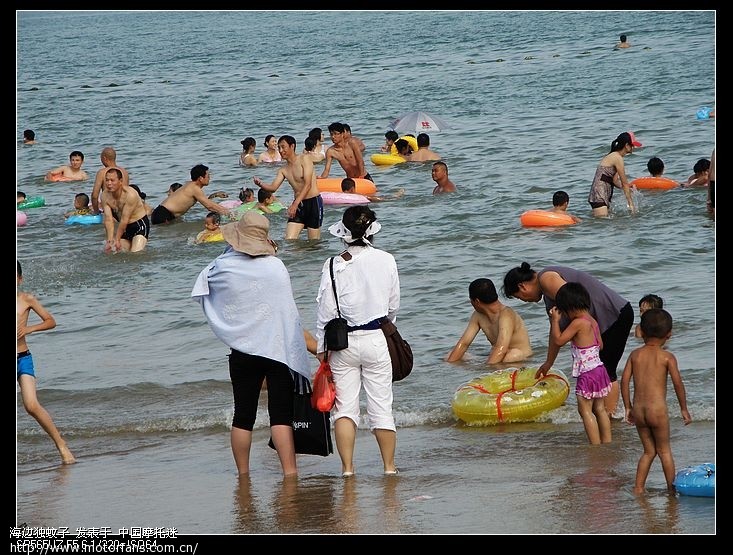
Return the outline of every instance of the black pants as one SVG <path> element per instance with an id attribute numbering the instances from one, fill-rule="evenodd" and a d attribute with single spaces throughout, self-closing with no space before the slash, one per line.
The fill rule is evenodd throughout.
<path id="1" fill-rule="evenodd" d="M 617 368 L 620 360 L 623 355 L 625 348 L 634 319 L 634 310 L 628 302 L 621 310 L 618 318 L 611 327 L 601 334 L 603 344 L 603 348 L 600 352 L 600 358 L 606 368 L 611 382 L 617 381 Z"/>
<path id="2" fill-rule="evenodd" d="M 270 425 L 292 425 L 293 417 L 293 397 L 294 383 L 289 368 L 283 363 L 259 356 L 242 353 L 236 350 L 232 349 L 229 359 L 229 367 L 234 399 L 234 412 L 232 427 L 239 428 L 252 431 L 255 423 L 259 397 L 263 382 L 266 378 L 267 384 L 268 406 Z"/>

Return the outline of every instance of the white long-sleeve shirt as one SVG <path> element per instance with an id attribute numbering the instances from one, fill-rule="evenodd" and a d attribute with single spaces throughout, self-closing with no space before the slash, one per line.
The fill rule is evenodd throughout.
<path id="1" fill-rule="evenodd" d="M 400 285 L 396 261 L 390 253 L 370 246 L 349 246 L 347 250 L 352 258 L 347 261 L 340 256 L 335 256 L 333 268 L 341 316 L 346 319 L 349 326 L 361 325 L 386 315 L 392 322 L 396 322 L 396 315 L 400 305 Z M 316 338 L 319 352 L 323 352 L 324 328 L 327 322 L 338 316 L 331 281 L 328 258 L 323 266 L 321 280 L 317 297 L 317 308 Z"/>

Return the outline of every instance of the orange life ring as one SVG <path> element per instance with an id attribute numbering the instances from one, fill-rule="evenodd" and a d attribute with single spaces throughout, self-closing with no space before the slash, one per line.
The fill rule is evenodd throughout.
<path id="1" fill-rule="evenodd" d="M 320 192 L 342 192 L 341 183 L 344 178 L 340 177 L 335 178 L 317 178 L 317 185 Z M 355 192 L 361 195 L 368 195 L 376 193 L 376 185 L 371 181 L 364 178 L 353 178 L 355 185 Z"/>
<path id="2" fill-rule="evenodd" d="M 50 181 L 55 182 L 67 182 L 74 181 L 74 179 L 65 176 L 61 173 L 57 174 L 52 174 L 50 180 Z"/>
<path id="3" fill-rule="evenodd" d="M 667 190 L 679 186 L 679 183 L 671 179 L 663 177 L 653 177 L 650 176 L 646 177 L 640 177 L 635 179 L 630 182 L 630 185 L 638 188 L 636 189 L 662 189 Z"/>
<path id="4" fill-rule="evenodd" d="M 576 223 L 570 215 L 557 212 L 542 210 L 528 210 L 520 215 L 520 221 L 523 227 L 560 226 L 571 225 Z"/>

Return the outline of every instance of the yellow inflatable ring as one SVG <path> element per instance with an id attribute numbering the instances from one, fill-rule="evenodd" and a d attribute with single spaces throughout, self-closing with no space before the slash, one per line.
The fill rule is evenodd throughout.
<path id="1" fill-rule="evenodd" d="M 417 141 L 416 137 L 406 135 L 399 138 L 406 140 L 409 144 L 413 152 L 417 152 L 418 148 Z M 396 146 L 392 143 L 390 153 L 392 155 L 398 155 Z"/>
<path id="2" fill-rule="evenodd" d="M 406 162 L 406 159 L 396 154 L 375 153 L 370 156 L 372 163 L 378 166 L 386 166 L 393 165 Z"/>
<path id="3" fill-rule="evenodd" d="M 202 242 L 219 242 L 224 241 L 223 233 L 219 231 L 205 238 Z"/>
<path id="4" fill-rule="evenodd" d="M 557 369 L 552 368 L 544 378 L 535 379 L 536 367 L 524 367 L 522 368 L 509 368 L 481 375 L 458 388 L 453 397 L 452 410 L 457 418 L 472 426 L 483 426 L 511 422 L 525 422 L 532 421 L 539 415 L 563 405 L 570 391 L 569 383 L 565 375 Z"/>
<path id="5" fill-rule="evenodd" d="M 341 183 L 344 178 L 340 177 L 336 178 L 317 178 L 317 185 L 320 192 L 343 192 L 341 188 Z M 363 178 L 353 178 L 355 185 L 355 192 L 361 195 L 370 195 L 376 193 L 376 185 L 370 180 Z"/>
<path id="6" fill-rule="evenodd" d="M 526 227 L 559 226 L 572 225 L 576 223 L 570 215 L 556 212 L 541 210 L 528 210 L 520 215 L 520 221 L 522 226 Z"/>
<path id="7" fill-rule="evenodd" d="M 635 179 L 630 182 L 630 185 L 638 188 L 636 189 L 662 189 L 667 190 L 679 186 L 679 183 L 671 179 L 662 177 L 652 177 L 640 177 Z"/>

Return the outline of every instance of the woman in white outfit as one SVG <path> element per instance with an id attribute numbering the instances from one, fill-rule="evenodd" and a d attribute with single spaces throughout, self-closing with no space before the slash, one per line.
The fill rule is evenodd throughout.
<path id="1" fill-rule="evenodd" d="M 366 406 L 369 428 L 375 436 L 381 453 L 385 475 L 397 475 L 394 459 L 396 444 L 396 430 L 392 409 L 393 398 L 391 361 L 385 337 L 379 325 L 383 317 L 395 321 L 400 302 L 400 287 L 396 262 L 392 255 L 371 245 L 373 237 L 381 228 L 373 211 L 365 205 L 356 205 L 346 209 L 340 222 L 331 226 L 329 232 L 343 240 L 348 248 L 333 259 L 333 272 L 341 317 L 346 319 L 349 327 L 348 348 L 328 353 L 336 390 L 336 402 L 332 411 L 337 449 L 342 462 L 342 476 L 347 477 L 354 475 L 353 455 L 360 412 L 359 396 L 362 385 L 366 394 Z M 318 359 L 324 358 L 324 326 L 338 315 L 332 284 L 329 259 L 324 263 L 317 301 L 317 329 Z"/>

